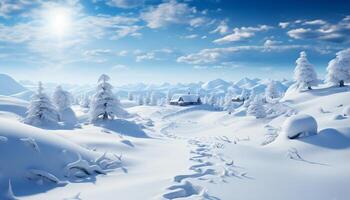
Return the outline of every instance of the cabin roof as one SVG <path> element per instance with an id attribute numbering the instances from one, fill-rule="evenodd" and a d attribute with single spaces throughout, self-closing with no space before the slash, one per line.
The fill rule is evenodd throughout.
<path id="1" fill-rule="evenodd" d="M 198 95 L 188 94 L 175 94 L 174 96 L 173 94 L 171 101 L 169 102 L 179 102 L 179 101 L 181 97 L 183 101 L 187 103 L 188 102 L 197 102 L 200 97 Z"/>

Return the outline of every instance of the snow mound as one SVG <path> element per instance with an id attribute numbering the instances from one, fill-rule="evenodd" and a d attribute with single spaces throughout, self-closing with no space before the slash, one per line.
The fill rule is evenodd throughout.
<path id="1" fill-rule="evenodd" d="M 349 105 L 345 107 L 344 107 L 343 111 L 343 115 L 348 116 L 350 116 L 350 105 Z"/>
<path id="2" fill-rule="evenodd" d="M 282 128 L 282 132 L 290 139 L 294 139 L 311 135 L 317 134 L 317 123 L 314 117 L 304 114 L 299 114 L 288 118 L 283 124 Z"/>
<path id="3" fill-rule="evenodd" d="M 11 97 L 12 97 L 24 100 L 29 101 L 34 94 L 34 92 L 30 90 L 25 90 L 27 91 L 18 92 L 20 93 L 12 94 Z"/>
<path id="4" fill-rule="evenodd" d="M 22 92 L 27 90 L 27 89 L 17 82 L 12 78 L 9 76 L 5 74 L 0 74 L 0 95 L 10 95 Z"/>
<path id="5" fill-rule="evenodd" d="M 39 190 L 45 190 L 53 187 L 65 185 L 70 181 L 78 179 L 84 179 L 89 180 L 97 174 L 105 174 L 104 170 L 107 170 L 106 163 L 112 163 L 116 161 L 107 159 L 105 155 L 99 157 L 97 153 L 86 149 L 53 133 L 48 133 L 43 130 L 11 120 L 5 119 L 0 119 L 0 134 L 1 138 L 0 152 L 7 152 L 0 154 L 1 172 L 0 181 L 0 185 L 7 185 L 10 179 L 15 192 L 17 188 L 28 188 L 35 187 Z M 0 199 L 3 199 L 2 194 L 5 194 L 5 188 L 0 188 Z M 36 183 L 41 186 L 34 185 Z"/>
<path id="6" fill-rule="evenodd" d="M 0 112 L 3 111 L 3 112 L 12 113 L 18 116 L 23 117 L 24 117 L 27 110 L 28 102 L 15 98 L 7 96 L 0 96 Z"/>

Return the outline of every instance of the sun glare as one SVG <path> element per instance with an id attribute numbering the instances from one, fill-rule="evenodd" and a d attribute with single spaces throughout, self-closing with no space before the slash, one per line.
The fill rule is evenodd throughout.
<path id="1" fill-rule="evenodd" d="M 48 10 L 47 17 L 47 26 L 48 30 L 53 36 L 60 37 L 60 38 L 68 35 L 69 32 L 71 27 L 71 15 L 69 9 L 63 8 L 56 8 L 49 11 Z"/>

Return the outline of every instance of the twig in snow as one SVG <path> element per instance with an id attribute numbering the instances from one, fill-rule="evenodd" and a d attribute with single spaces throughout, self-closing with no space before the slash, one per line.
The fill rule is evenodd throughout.
<path id="1" fill-rule="evenodd" d="M 35 140 L 36 139 L 30 138 L 21 138 L 20 141 L 21 141 L 28 146 L 33 148 L 35 151 L 40 152 L 39 146 L 38 145 Z"/>
<path id="2" fill-rule="evenodd" d="M 293 160 L 306 162 L 307 163 L 311 164 L 324 165 L 328 165 L 326 164 L 315 162 L 310 161 L 306 160 L 303 158 L 301 156 L 296 148 L 290 148 L 288 151 L 288 157 Z"/>

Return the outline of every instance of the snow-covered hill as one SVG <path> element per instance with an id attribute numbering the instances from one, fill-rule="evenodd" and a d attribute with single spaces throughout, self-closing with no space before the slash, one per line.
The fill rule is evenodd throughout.
<path id="1" fill-rule="evenodd" d="M 121 104 L 128 113 L 128 117 L 94 124 L 88 120 L 88 109 L 75 105 L 72 109 L 77 117 L 74 126 L 59 126 L 54 130 L 41 129 L 20 123 L 24 116 L 29 102 L 11 96 L 0 96 L 0 152 L 7 152 L 0 155 L 0 199 L 9 199 L 9 179 L 11 184 L 10 194 L 24 200 L 101 199 L 113 199 L 117 196 L 122 199 L 216 199 L 229 200 L 235 197 L 248 200 L 265 199 L 284 199 L 288 200 L 303 199 L 312 199 L 325 200 L 334 199 L 347 200 L 350 194 L 346 187 L 350 184 L 350 160 L 348 159 L 350 146 L 350 118 L 348 112 L 350 108 L 350 87 L 327 87 L 322 85 L 310 91 L 300 92 L 291 88 L 279 102 L 265 102 L 267 117 L 259 119 L 245 114 L 247 108 L 241 106 L 231 115 L 210 105 L 180 107 L 167 105 L 159 106 L 140 106 L 134 101 L 122 100 Z M 256 79 L 244 79 L 238 84 L 216 81 L 210 83 L 190 84 L 181 84 L 176 86 L 164 85 L 156 92 L 165 93 L 170 86 L 175 92 L 190 87 L 204 90 L 201 85 L 206 85 L 210 92 L 227 91 L 239 94 L 242 89 L 251 90 L 255 88 L 257 92 L 263 92 L 269 81 Z M 317 124 L 317 134 L 305 138 L 288 139 L 284 122 L 297 114 L 310 116 Z M 276 83 L 277 90 L 284 91 L 291 82 L 281 81 Z M 293 128 L 297 130 L 303 129 L 303 125 L 299 123 L 301 127 Z M 75 90 L 82 91 L 86 88 Z"/>
<path id="2" fill-rule="evenodd" d="M 20 84 L 11 77 L 5 74 L 0 74 L 0 95 L 11 95 L 22 92 L 28 90 Z"/>

